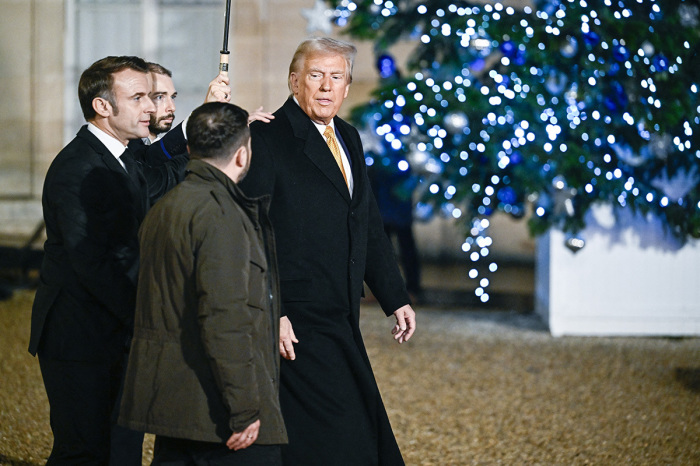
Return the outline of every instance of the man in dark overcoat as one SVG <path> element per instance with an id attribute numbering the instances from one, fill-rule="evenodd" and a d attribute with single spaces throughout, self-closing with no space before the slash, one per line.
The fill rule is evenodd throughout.
<path id="1" fill-rule="evenodd" d="M 284 465 L 343 465 L 354 466 L 403 464 L 370 364 L 359 329 L 359 313 L 364 281 L 368 284 L 387 316 L 395 315 L 394 338 L 400 343 L 407 341 L 415 330 L 415 316 L 389 241 L 384 232 L 379 212 L 369 185 L 361 142 L 357 130 L 336 115 L 348 93 L 356 48 L 350 44 L 327 38 L 312 38 L 301 43 L 290 65 L 289 84 L 292 95 L 269 124 L 251 123 L 254 158 L 248 175 L 240 185 L 249 196 L 272 195 L 270 213 L 276 239 L 283 305 L 280 325 L 281 377 L 280 400 L 290 443 L 283 448 Z"/>

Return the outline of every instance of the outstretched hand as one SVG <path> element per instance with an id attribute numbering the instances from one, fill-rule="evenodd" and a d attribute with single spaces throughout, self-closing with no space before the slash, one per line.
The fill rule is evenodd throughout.
<path id="1" fill-rule="evenodd" d="M 263 107 L 262 106 L 250 113 L 248 119 L 248 123 L 258 120 L 263 122 L 268 123 L 275 118 L 272 113 L 263 111 Z"/>
<path id="2" fill-rule="evenodd" d="M 416 316 L 415 312 L 410 305 L 404 305 L 393 313 L 396 319 L 396 323 L 392 330 L 392 334 L 394 335 L 394 339 L 400 344 L 409 340 L 415 331 L 416 327 Z"/>

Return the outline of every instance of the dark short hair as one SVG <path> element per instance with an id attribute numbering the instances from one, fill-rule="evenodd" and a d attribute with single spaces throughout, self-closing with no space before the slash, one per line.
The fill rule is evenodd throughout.
<path id="1" fill-rule="evenodd" d="M 242 146 L 248 143 L 250 136 L 250 131 L 248 125 L 248 112 L 234 104 L 218 102 L 210 102 L 197 107 L 191 114 L 188 120 L 186 129 L 191 158 L 228 160 Z"/>
<path id="2" fill-rule="evenodd" d="M 114 79 L 113 75 L 121 71 L 128 69 L 144 73 L 148 73 L 149 69 L 146 61 L 138 57 L 132 56 L 109 56 L 95 62 L 83 72 L 80 78 L 78 88 L 79 101 L 84 117 L 87 121 L 91 120 L 97 115 L 92 106 L 93 100 L 98 97 L 105 99 L 113 106 L 116 115 L 118 111 L 113 90 Z"/>
<path id="3" fill-rule="evenodd" d="M 149 62 L 148 65 L 149 72 L 153 73 L 167 76 L 171 78 L 172 78 L 172 73 L 170 70 L 159 64 L 151 62 Z"/>

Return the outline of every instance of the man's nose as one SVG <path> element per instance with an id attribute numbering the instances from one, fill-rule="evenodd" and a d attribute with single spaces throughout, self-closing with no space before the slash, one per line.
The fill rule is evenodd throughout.
<path id="1" fill-rule="evenodd" d="M 321 80 L 321 89 L 324 90 L 330 90 L 331 88 L 331 79 L 333 79 L 329 76 L 325 77 Z"/>
<path id="2" fill-rule="evenodd" d="M 146 99 L 143 100 L 146 104 L 144 108 L 144 113 L 148 114 L 155 113 L 156 108 L 154 103 L 153 102 L 150 98 Z"/>
<path id="3" fill-rule="evenodd" d="M 168 98 L 166 105 L 166 112 L 170 113 L 174 113 L 176 109 L 175 102 L 172 98 Z"/>

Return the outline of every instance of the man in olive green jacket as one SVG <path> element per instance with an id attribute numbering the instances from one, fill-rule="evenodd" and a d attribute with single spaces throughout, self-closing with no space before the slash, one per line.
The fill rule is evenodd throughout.
<path id="1" fill-rule="evenodd" d="M 279 379 L 279 291 L 273 234 L 267 212 L 267 199 L 248 199 L 236 185 L 248 170 L 251 154 L 247 112 L 231 104 L 209 103 L 197 108 L 188 119 L 187 132 L 191 159 L 186 178 L 151 209 L 143 223 L 140 233 L 141 260 L 134 334 L 127 371 L 119 423 L 130 428 L 156 434 L 153 464 L 190 464 L 203 458 L 224 465 L 281 465 L 280 447 L 287 439 L 278 399 Z"/>

